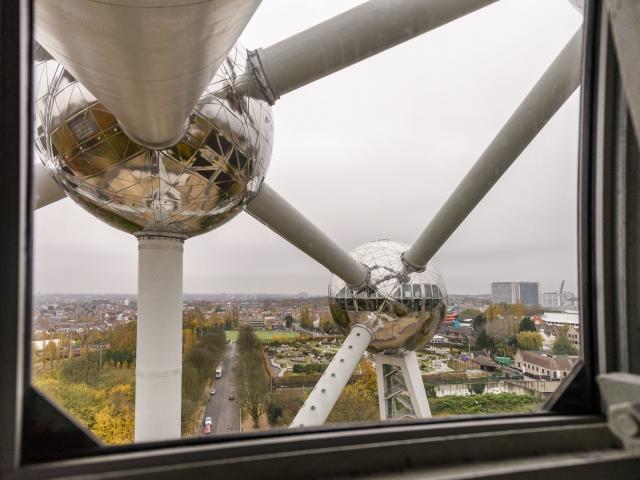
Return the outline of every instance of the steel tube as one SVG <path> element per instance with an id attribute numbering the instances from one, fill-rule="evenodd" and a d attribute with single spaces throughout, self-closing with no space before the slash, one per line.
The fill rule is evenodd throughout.
<path id="1" fill-rule="evenodd" d="M 356 324 L 353 328 L 319 380 L 292 422 L 290 427 L 316 426 L 324 424 L 331 411 L 354 371 L 368 346 L 373 339 L 373 334 L 367 327 L 361 324 Z"/>
<path id="2" fill-rule="evenodd" d="M 135 424 L 135 442 L 167 440 L 181 438 L 181 381 L 182 359 L 182 307 L 183 285 L 183 240 L 178 238 L 144 235 L 139 236 L 137 344 L 136 353 Z"/>
<path id="3" fill-rule="evenodd" d="M 403 258 L 406 267 L 411 270 L 418 270 L 424 267 L 427 263 L 542 129 L 580 84 L 580 71 L 582 36 L 582 29 L 579 29 L 545 72 L 473 166 L 410 248 L 404 253 Z"/>
<path id="4" fill-rule="evenodd" d="M 183 134 L 189 113 L 260 4 L 260 0 L 122 0 L 100 1 L 72 0 L 37 0 L 35 7 L 35 34 L 38 42 L 116 116 L 124 130 L 137 142 L 151 148 L 158 148 L 176 143 Z"/>
<path id="5" fill-rule="evenodd" d="M 64 192 L 51 176 L 44 165 L 39 162 L 34 164 L 33 175 L 34 209 L 38 209 L 60 200 L 66 197 Z"/>
<path id="6" fill-rule="evenodd" d="M 295 35 L 257 52 L 259 68 L 261 67 L 268 92 L 266 96 L 272 101 L 284 94 L 438 27 L 494 2 L 495 0 L 372 0 Z"/>
<path id="7" fill-rule="evenodd" d="M 356 289 L 362 288 L 367 284 L 369 277 L 369 269 L 357 261 L 347 253 L 269 186 L 264 182 L 257 195 L 246 207 L 247 212 L 259 221 L 342 279 L 350 286 Z"/>

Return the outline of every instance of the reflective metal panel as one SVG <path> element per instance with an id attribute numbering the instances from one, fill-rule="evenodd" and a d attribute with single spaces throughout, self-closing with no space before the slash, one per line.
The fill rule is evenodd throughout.
<path id="1" fill-rule="evenodd" d="M 76 0 L 35 0 L 35 35 L 37 40 L 113 113 L 130 136 L 151 147 L 160 147 L 172 144 L 183 135 L 186 120 L 191 109 L 234 45 L 260 3 L 260 0 L 102 0 L 98 1 Z"/>
<path id="2" fill-rule="evenodd" d="M 369 347 L 371 352 L 399 353 L 405 350 L 414 350 L 426 344 L 437 331 L 445 315 L 447 296 L 444 280 L 433 264 L 429 262 L 424 272 L 407 273 L 401 259 L 401 255 L 409 246 L 387 240 L 377 240 L 360 246 L 352 251 L 350 255 L 371 269 L 370 287 L 358 292 L 351 289 L 339 277 L 332 276 L 329 287 L 329 303 L 334 321 L 343 332 L 347 333 L 356 322 L 368 325 L 374 333 L 374 340 Z"/>
<path id="3" fill-rule="evenodd" d="M 130 233 L 144 230 L 194 236 L 210 230 L 234 217 L 258 189 L 267 170 L 271 154 L 273 131 L 271 108 L 266 102 L 238 95 L 237 87 L 248 80 L 251 74 L 246 68 L 246 50 L 234 47 L 191 112 L 187 132 L 175 146 L 161 150 L 151 150 L 135 143 L 123 131 L 114 116 L 55 60 L 43 60 L 36 65 L 36 146 L 44 163 L 68 195 L 94 215 L 117 228 Z"/>

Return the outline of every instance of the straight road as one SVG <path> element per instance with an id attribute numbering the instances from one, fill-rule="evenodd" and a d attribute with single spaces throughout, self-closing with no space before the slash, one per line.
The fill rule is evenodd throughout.
<path id="1" fill-rule="evenodd" d="M 228 398 L 234 392 L 233 381 L 233 370 L 235 363 L 236 343 L 225 344 L 222 363 L 223 365 L 223 371 L 222 378 L 217 379 L 213 378 L 213 387 L 216 391 L 216 395 L 211 395 L 205 410 L 204 417 L 211 416 L 213 424 L 212 429 L 212 434 L 218 434 L 236 432 L 240 430 L 240 415 L 238 407 L 237 399 L 231 400 Z"/>

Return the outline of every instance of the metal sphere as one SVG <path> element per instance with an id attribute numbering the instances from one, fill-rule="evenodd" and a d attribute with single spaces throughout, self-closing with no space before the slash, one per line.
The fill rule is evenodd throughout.
<path id="1" fill-rule="evenodd" d="M 400 353 L 407 350 L 414 350 L 425 345 L 437 331 L 443 320 L 446 312 L 447 295 L 443 278 L 430 261 L 424 272 L 407 273 L 401 259 L 402 253 L 409 249 L 407 245 L 387 240 L 378 240 L 358 246 L 350 254 L 359 261 L 370 268 L 371 274 L 370 284 L 376 288 L 367 288 L 359 292 L 352 290 L 339 278 L 333 275 L 329 287 L 329 305 L 334 321 L 343 333 L 347 334 L 356 323 L 366 324 L 374 333 L 374 339 L 368 349 L 374 353 Z"/>
<path id="2" fill-rule="evenodd" d="M 246 50 L 235 48 L 231 52 L 191 112 L 185 134 L 177 144 L 160 150 L 152 150 L 135 143 L 122 129 L 114 116 L 81 84 L 53 59 L 46 59 L 36 64 L 36 144 L 42 160 L 59 184 L 74 201 L 105 222 L 125 232 L 158 232 L 182 235 L 189 237 L 209 231 L 234 217 L 258 190 L 267 170 L 271 154 L 273 131 L 271 109 L 267 102 L 240 95 L 237 88 L 253 74 L 246 67 Z"/>

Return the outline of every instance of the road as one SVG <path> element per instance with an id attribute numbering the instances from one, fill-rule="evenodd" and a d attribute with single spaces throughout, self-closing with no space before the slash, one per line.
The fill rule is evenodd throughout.
<path id="1" fill-rule="evenodd" d="M 223 374 L 221 379 L 214 379 L 213 389 L 214 387 L 217 393 L 211 396 L 205 410 L 204 416 L 211 416 L 213 424 L 212 433 L 217 434 L 236 432 L 240 430 L 240 415 L 237 400 L 229 400 L 230 393 L 234 392 L 232 373 L 235 361 L 236 343 L 225 344 L 223 359 Z"/>

